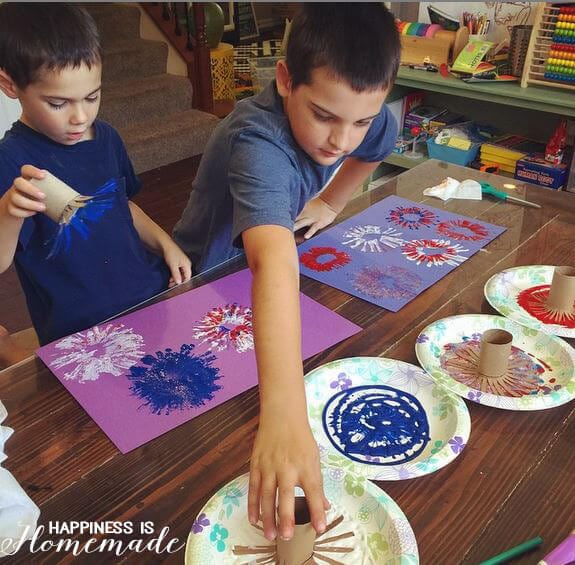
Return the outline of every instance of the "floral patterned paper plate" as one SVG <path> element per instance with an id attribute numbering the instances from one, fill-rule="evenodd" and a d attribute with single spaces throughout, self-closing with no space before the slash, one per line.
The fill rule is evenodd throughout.
<path id="1" fill-rule="evenodd" d="M 518 324 L 501 316 L 478 314 L 469 314 L 449 317 L 436 321 L 425 328 L 418 337 L 415 349 L 419 362 L 438 384 L 463 397 L 485 405 L 512 410 L 539 410 L 561 405 L 575 398 L 575 350 L 560 338 Z M 490 379 L 478 377 L 477 370 L 480 338 L 482 333 L 489 329 L 504 329 L 513 335 L 512 350 L 508 372 L 500 378 Z"/>
<path id="2" fill-rule="evenodd" d="M 398 506 L 384 491 L 364 478 L 355 477 L 350 484 L 347 474 L 341 470 L 323 467 L 323 478 L 325 493 L 333 506 L 327 513 L 328 530 L 317 538 L 314 554 L 315 563 L 331 563 L 371 565 L 387 563 L 391 564 L 414 565 L 419 563 L 417 543 L 409 522 Z M 244 474 L 224 486 L 209 500 L 195 520 L 187 541 L 185 560 L 186 565 L 208 565 L 275 563 L 275 544 L 265 539 L 260 524 L 256 528 L 248 522 L 247 514 L 248 474 Z"/>
<path id="3" fill-rule="evenodd" d="M 545 302 L 552 279 L 555 267 L 542 265 L 516 267 L 505 270 L 492 276 L 485 285 L 484 290 L 485 297 L 492 306 L 502 314 L 522 325 L 555 335 L 571 338 L 575 338 L 575 316 L 558 323 L 554 315 L 546 310 Z"/>
<path id="4" fill-rule="evenodd" d="M 470 417 L 465 403 L 455 395 L 440 387 L 419 367 L 397 360 L 373 357 L 356 357 L 335 361 L 319 367 L 307 374 L 305 380 L 309 419 L 313 434 L 318 443 L 322 462 L 363 478 L 378 480 L 401 480 L 428 474 L 448 464 L 465 448 L 470 432 Z"/>

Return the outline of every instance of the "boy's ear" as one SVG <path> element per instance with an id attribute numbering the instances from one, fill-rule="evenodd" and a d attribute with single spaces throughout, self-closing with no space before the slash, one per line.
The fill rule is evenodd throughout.
<path id="1" fill-rule="evenodd" d="M 16 86 L 11 78 L 4 70 L 0 69 L 0 90 L 7 96 L 14 99 L 18 98 L 17 90 Z"/>
<path id="2" fill-rule="evenodd" d="M 283 60 L 278 61 L 276 67 L 276 74 L 275 72 L 277 89 L 280 96 L 283 97 L 287 96 L 291 90 L 291 76 L 288 68 L 286 64 L 285 60 L 281 59 Z"/>

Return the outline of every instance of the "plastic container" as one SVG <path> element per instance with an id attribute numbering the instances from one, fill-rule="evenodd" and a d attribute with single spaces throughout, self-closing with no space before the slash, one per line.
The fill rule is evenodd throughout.
<path id="1" fill-rule="evenodd" d="M 283 58 L 278 56 L 269 56 L 267 57 L 261 57 L 249 59 L 250 71 L 254 93 L 257 93 L 264 89 L 271 81 L 275 79 L 275 70 L 277 61 Z"/>
<path id="2" fill-rule="evenodd" d="M 436 143 L 432 137 L 427 140 L 427 148 L 429 157 L 447 162 L 464 166 L 474 160 L 478 153 L 481 143 L 472 143 L 471 147 L 467 150 L 463 150 Z"/>

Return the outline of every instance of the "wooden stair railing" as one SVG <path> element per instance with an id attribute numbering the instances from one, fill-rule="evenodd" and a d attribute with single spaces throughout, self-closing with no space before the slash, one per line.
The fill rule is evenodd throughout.
<path id="1" fill-rule="evenodd" d="M 140 3 L 141 8 L 148 14 L 170 43 L 184 60 L 187 66 L 188 76 L 193 86 L 193 107 L 206 112 L 213 113 L 213 100 L 210 55 L 210 50 L 207 44 L 204 6 L 203 2 L 194 2 L 192 6 L 194 18 L 195 29 L 191 30 L 191 23 L 187 6 L 187 2 L 164 2 L 160 3 Z"/>

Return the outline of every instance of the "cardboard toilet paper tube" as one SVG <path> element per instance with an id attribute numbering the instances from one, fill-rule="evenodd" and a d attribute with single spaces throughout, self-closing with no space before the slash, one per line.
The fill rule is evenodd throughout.
<path id="1" fill-rule="evenodd" d="M 478 373 L 487 377 L 499 377 L 506 373 L 508 367 L 512 344 L 512 334 L 504 330 L 494 329 L 484 331 L 481 337 L 481 343 L 480 347 Z"/>
<path id="2" fill-rule="evenodd" d="M 31 179 L 31 183 L 41 190 L 45 195 L 44 203 L 46 206 L 45 214 L 57 223 L 68 223 L 79 208 L 85 206 L 90 197 L 84 197 L 65 183 L 50 173 L 46 171 L 44 179 Z"/>
<path id="3" fill-rule="evenodd" d="M 548 308 L 571 314 L 574 310 L 575 296 L 575 267 L 565 266 L 560 266 L 555 268 L 549 293 L 546 304 Z"/>
<path id="4" fill-rule="evenodd" d="M 281 540 L 278 536 L 277 543 L 277 557 L 279 565 L 304 565 L 312 558 L 316 536 L 316 532 L 311 524 L 309 511 L 305 497 L 295 497 L 295 523 L 294 534 L 291 540 L 287 541 Z"/>

